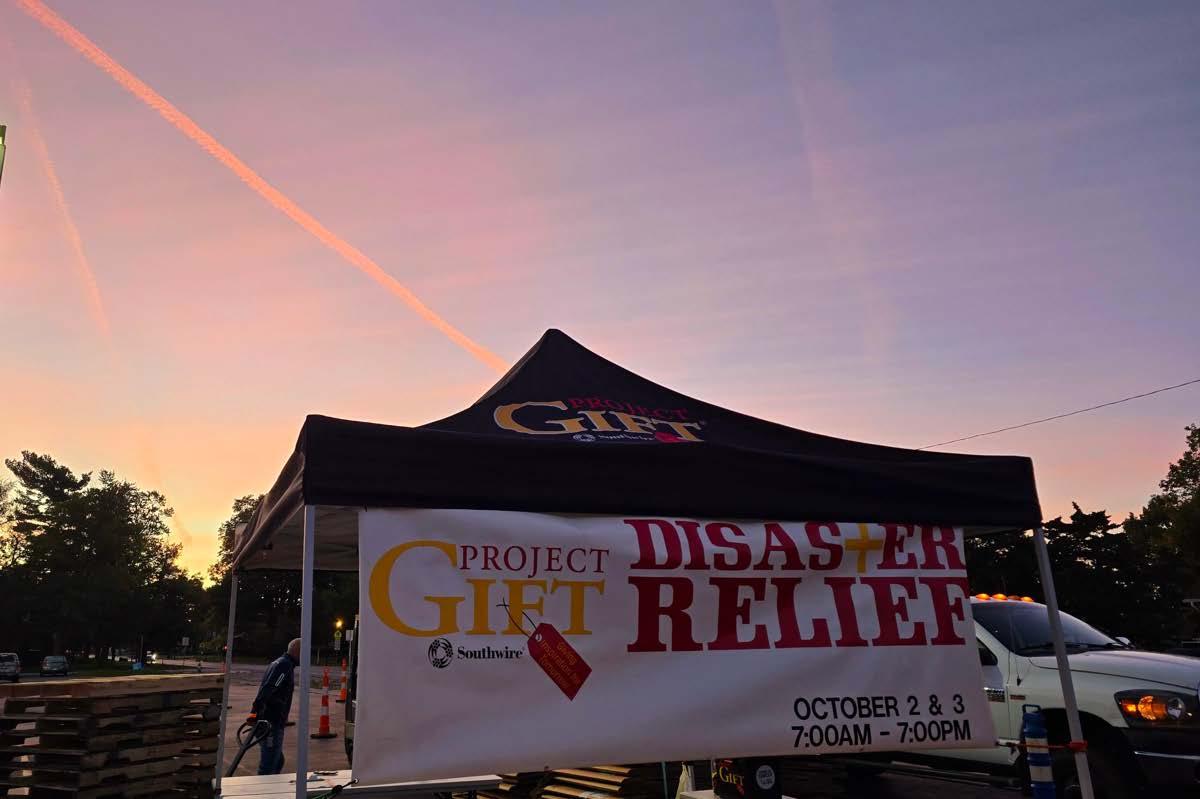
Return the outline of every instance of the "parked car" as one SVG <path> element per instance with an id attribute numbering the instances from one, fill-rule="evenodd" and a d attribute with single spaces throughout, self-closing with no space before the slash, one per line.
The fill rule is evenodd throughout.
<path id="1" fill-rule="evenodd" d="M 21 669 L 21 665 L 19 657 L 16 653 L 0 653 L 0 679 L 7 679 L 11 682 L 15 683 L 19 681 Z"/>
<path id="2" fill-rule="evenodd" d="M 57 655 L 53 655 L 43 658 L 39 673 L 43 676 L 55 675 L 68 676 L 69 670 L 68 660 L 65 656 Z"/>
<path id="3" fill-rule="evenodd" d="M 1200 786 L 1200 659 L 1137 650 L 1127 639 L 1110 637 L 1071 615 L 1062 612 L 1062 626 L 1088 754 L 1091 775 L 1099 797 L 1110 799 L 1139 795 L 1144 786 Z M 1019 747 L 1023 704 L 1041 705 L 1052 745 L 1066 745 L 1070 739 L 1046 606 L 1026 597 L 978 594 L 971 601 L 986 693 L 998 740 L 995 747 L 896 754 L 894 760 L 919 760 L 925 764 L 1020 776 L 1026 769 Z M 1074 788 L 1075 772 L 1070 751 L 1058 749 L 1053 770 L 1061 795 Z"/>

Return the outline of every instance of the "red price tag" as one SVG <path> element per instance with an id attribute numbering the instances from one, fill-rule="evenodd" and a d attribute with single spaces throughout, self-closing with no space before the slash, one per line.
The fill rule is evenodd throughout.
<path id="1" fill-rule="evenodd" d="M 573 700 L 591 672 L 591 668 L 554 627 L 546 623 L 537 624 L 533 633 L 527 640 L 527 647 L 530 655 L 571 701 Z"/>

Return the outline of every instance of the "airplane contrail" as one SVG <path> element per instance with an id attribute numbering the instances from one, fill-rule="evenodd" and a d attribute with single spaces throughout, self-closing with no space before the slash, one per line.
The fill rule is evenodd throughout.
<path id="1" fill-rule="evenodd" d="M 88 38 L 39 0 L 16 0 L 17 4 L 29 15 L 110 76 L 120 85 L 151 108 L 210 155 L 225 166 L 254 191 L 311 235 L 402 301 L 420 317 L 478 360 L 496 371 L 503 372 L 509 367 L 501 358 L 473 340 L 426 305 L 407 287 L 388 273 L 364 253 L 328 229 L 284 194 L 269 183 L 176 107 L 108 55 Z"/>
<path id="2" fill-rule="evenodd" d="M 41 165 L 49 186 L 74 257 L 75 268 L 83 286 L 92 318 L 106 345 L 112 344 L 111 328 L 101 292 L 86 252 L 78 229 L 75 223 L 45 141 L 42 136 L 32 104 L 30 87 L 22 81 L 13 79 L 13 88 L 17 97 L 22 117 L 27 123 L 24 133 L 28 135 L 32 151 Z"/>

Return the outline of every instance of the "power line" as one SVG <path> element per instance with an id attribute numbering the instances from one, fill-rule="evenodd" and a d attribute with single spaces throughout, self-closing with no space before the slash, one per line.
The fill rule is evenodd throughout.
<path id="1" fill-rule="evenodd" d="M 1200 383 L 1200 377 L 1189 381 L 1112 401 L 1048 417 L 959 438 L 935 444 L 915 448 L 919 450 L 930 449 L 1031 426 L 1088 412 L 1116 405 L 1195 384 Z"/>

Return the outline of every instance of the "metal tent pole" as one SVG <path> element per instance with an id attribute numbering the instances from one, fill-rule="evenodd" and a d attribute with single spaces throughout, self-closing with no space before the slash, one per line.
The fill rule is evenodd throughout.
<path id="1" fill-rule="evenodd" d="M 1039 526 L 1034 529 L 1034 542 L 1041 580 L 1043 587 L 1064 701 L 1071 741 L 1084 741 L 1082 729 L 1064 638 L 1043 527 Z M 1095 799 L 1086 751 L 1075 750 L 1074 755 L 1082 799 Z"/>
<path id="2" fill-rule="evenodd" d="M 309 738 L 309 716 L 311 672 L 314 549 L 315 545 L 315 506 L 305 504 L 304 508 L 303 533 L 301 638 L 300 687 L 299 718 L 297 724 L 296 799 L 307 799 L 308 756 Z"/>
<path id="3" fill-rule="evenodd" d="M 225 767 L 224 762 L 228 710 L 229 704 L 230 680 L 235 628 L 236 609 L 239 579 L 237 572 L 231 570 L 231 587 L 224 666 L 224 674 L 220 715 L 220 721 L 215 779 L 215 793 L 219 796 L 221 792 L 221 783 Z"/>

